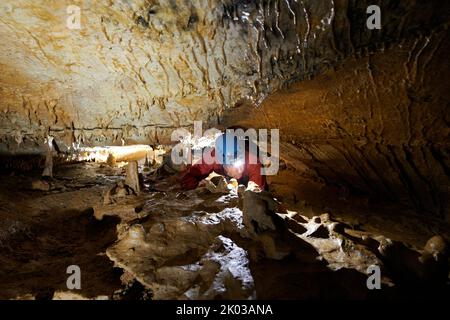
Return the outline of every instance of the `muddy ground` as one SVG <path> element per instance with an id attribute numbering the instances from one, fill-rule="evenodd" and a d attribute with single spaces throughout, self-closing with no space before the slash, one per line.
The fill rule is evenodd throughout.
<path id="1" fill-rule="evenodd" d="M 394 205 L 373 206 L 365 201 L 331 192 L 329 199 L 315 199 L 312 191 L 308 196 L 308 191 L 320 186 L 305 183 L 305 189 L 298 189 L 299 180 L 290 180 L 286 171 L 271 181 L 272 192 L 290 213 L 273 216 L 277 229 L 250 236 L 242 222 L 242 212 L 239 208 L 239 197 L 205 192 L 205 190 L 185 192 L 177 187 L 176 177 L 165 174 L 144 175 L 144 189 L 139 196 L 129 195 L 108 205 L 104 205 L 104 193 L 125 177 L 125 169 L 97 163 L 79 163 L 56 168 L 54 179 L 42 180 L 39 172 L 2 174 L 0 185 L 0 299 L 224 299 L 237 298 L 282 299 L 348 298 L 355 299 L 418 297 L 442 297 L 448 293 L 448 281 L 441 281 L 439 285 L 423 283 L 414 266 L 409 268 L 409 257 L 416 260 L 427 240 L 435 234 L 450 235 L 449 227 Z M 367 290 L 365 268 L 375 261 L 382 265 L 383 277 L 382 290 Z M 82 290 L 68 290 L 66 268 L 71 265 L 78 265 L 82 271 Z M 407 257 L 398 262 L 382 256 L 377 250 L 386 238 L 395 242 L 395 256 Z M 134 230 L 142 229 L 143 239 L 136 242 Z M 400 274 L 405 270 L 407 281 Z"/>

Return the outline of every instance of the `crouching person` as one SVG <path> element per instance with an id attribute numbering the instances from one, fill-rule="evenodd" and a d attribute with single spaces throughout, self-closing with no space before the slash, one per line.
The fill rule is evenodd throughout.
<path id="1" fill-rule="evenodd" d="M 204 154 L 200 161 L 188 167 L 186 172 L 183 173 L 181 179 L 181 185 L 184 189 L 188 190 L 196 188 L 202 180 L 214 171 L 218 174 L 223 175 L 229 178 L 233 178 L 237 180 L 239 184 L 242 184 L 252 188 L 258 188 L 262 190 L 267 190 L 267 185 L 265 176 L 261 174 L 261 170 L 262 166 L 257 154 L 253 154 L 249 149 L 249 142 L 241 143 L 238 142 L 238 137 L 232 134 L 223 134 L 215 140 L 215 147 L 211 149 L 208 153 Z"/>

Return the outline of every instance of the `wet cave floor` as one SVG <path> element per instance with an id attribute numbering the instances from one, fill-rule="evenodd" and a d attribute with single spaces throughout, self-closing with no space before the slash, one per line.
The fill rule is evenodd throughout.
<path id="1" fill-rule="evenodd" d="M 241 197 L 235 193 L 211 192 L 204 188 L 188 191 L 181 190 L 177 184 L 176 176 L 157 172 L 142 172 L 144 189 L 139 195 L 130 194 L 119 182 L 124 179 L 125 168 L 90 162 L 59 166 L 51 180 L 42 180 L 39 173 L 2 175 L 0 182 L 0 299 L 334 299 L 449 298 L 448 257 L 437 261 L 430 259 L 423 262 L 425 244 L 430 237 L 440 233 L 444 238 L 450 235 L 448 226 L 394 205 L 373 207 L 363 199 L 356 200 L 331 192 L 329 199 L 317 196 L 317 185 L 305 183 L 287 171 L 269 180 L 274 194 L 283 204 L 283 212 L 272 212 L 271 218 L 274 228 L 255 228 L 256 232 L 249 232 Z M 81 273 L 81 290 L 68 290 L 66 282 L 69 276 L 66 268 L 71 265 L 79 265 Z M 367 286 L 368 268 L 374 265 L 381 267 L 381 290 L 369 290 Z M 291 193 L 293 186 L 300 194 Z"/>

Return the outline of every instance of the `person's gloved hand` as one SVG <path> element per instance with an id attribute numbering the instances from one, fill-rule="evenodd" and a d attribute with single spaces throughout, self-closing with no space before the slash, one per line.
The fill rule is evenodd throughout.
<path id="1" fill-rule="evenodd" d="M 208 185 L 208 181 L 204 179 L 200 181 L 198 185 L 198 187 L 206 187 Z"/>
<path id="2" fill-rule="evenodd" d="M 246 190 L 249 190 L 253 192 L 261 192 L 262 190 L 255 182 L 251 181 L 250 182 L 249 180 L 248 185 Z"/>

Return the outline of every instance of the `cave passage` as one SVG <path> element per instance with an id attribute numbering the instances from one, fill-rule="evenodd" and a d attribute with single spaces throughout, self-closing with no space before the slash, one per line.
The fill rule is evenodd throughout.
<path id="1" fill-rule="evenodd" d="M 450 90 L 448 53 L 450 49 L 450 3 L 434 0 L 423 2 L 408 1 L 256 0 L 188 0 L 79 1 L 7 0 L 0 3 L 0 300 L 292 300 L 343 299 L 347 300 L 450 299 Z"/>

